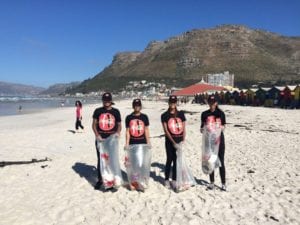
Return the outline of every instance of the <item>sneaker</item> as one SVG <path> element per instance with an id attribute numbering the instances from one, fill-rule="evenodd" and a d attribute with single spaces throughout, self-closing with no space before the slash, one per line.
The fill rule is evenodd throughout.
<path id="1" fill-rule="evenodd" d="M 226 191 L 226 185 L 224 184 L 222 184 L 221 190 L 224 191 Z"/>
<path id="2" fill-rule="evenodd" d="M 207 187 L 209 190 L 213 190 L 214 188 L 214 183 L 210 183 Z"/>
<path id="3" fill-rule="evenodd" d="M 165 180 L 164 186 L 168 189 L 171 189 L 170 181 L 169 180 Z"/>
<path id="4" fill-rule="evenodd" d="M 101 187 L 103 183 L 104 182 L 99 180 L 95 185 L 94 188 L 96 190 L 100 190 Z"/>
<path id="5" fill-rule="evenodd" d="M 136 190 L 135 186 L 134 186 L 130 184 L 129 185 L 129 189 L 132 191 Z"/>
<path id="6" fill-rule="evenodd" d="M 177 186 L 176 180 L 173 180 L 171 183 L 173 189 L 176 190 Z"/>
<path id="7" fill-rule="evenodd" d="M 105 188 L 105 192 L 112 191 L 113 192 L 117 192 L 115 191 L 119 190 L 113 187 L 108 187 L 110 188 Z"/>
<path id="8" fill-rule="evenodd" d="M 180 187 L 177 186 L 177 184 L 176 180 L 173 180 L 171 183 L 172 187 L 175 193 L 176 191 L 176 193 L 180 192 Z"/>
<path id="9" fill-rule="evenodd" d="M 140 187 L 136 190 L 139 192 L 145 192 L 145 189 L 142 187 Z"/>

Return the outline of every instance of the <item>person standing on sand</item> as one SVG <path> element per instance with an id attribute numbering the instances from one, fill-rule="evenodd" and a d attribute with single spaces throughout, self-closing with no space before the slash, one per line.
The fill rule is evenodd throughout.
<path id="1" fill-rule="evenodd" d="M 125 149 L 129 149 L 129 145 L 142 144 L 146 144 L 151 145 L 150 143 L 149 124 L 149 120 L 147 115 L 142 113 L 141 114 L 142 104 L 140 99 L 134 99 L 132 103 L 132 106 L 134 111 L 126 117 L 125 123 L 126 125 L 126 140 Z M 135 189 L 132 185 L 130 186 L 131 190 Z"/>
<path id="2" fill-rule="evenodd" d="M 75 103 L 76 109 L 76 121 L 75 126 L 76 132 L 79 128 L 80 127 L 81 129 L 85 129 L 84 128 L 82 124 L 82 103 L 80 101 L 76 101 Z"/>
<path id="3" fill-rule="evenodd" d="M 221 190 L 226 191 L 226 174 L 224 161 L 225 149 L 225 142 L 224 133 L 223 133 L 225 128 L 226 120 L 224 112 L 218 107 L 218 103 L 213 95 L 212 95 L 208 97 L 208 99 L 209 109 L 201 114 L 201 125 L 200 132 L 203 133 L 203 128 L 206 123 L 207 123 L 208 119 L 208 118 L 214 120 L 212 121 L 220 120 L 222 132 L 221 133 L 221 137 L 218 154 L 221 163 L 221 167 L 219 168 L 221 179 L 221 181 L 222 185 Z M 209 189 L 214 189 L 214 173 L 213 171 L 210 175 L 210 183 L 208 186 Z"/>
<path id="4" fill-rule="evenodd" d="M 165 144 L 167 160 L 166 159 L 165 174 L 165 187 L 171 188 L 169 179 L 172 162 L 173 163 L 172 174 L 172 187 L 176 189 L 176 159 L 177 161 L 176 150 L 179 142 L 184 142 L 186 133 L 185 127 L 185 123 L 186 119 L 183 111 L 178 111 L 177 106 L 177 96 L 171 95 L 168 102 L 169 106 L 168 110 L 161 115 L 161 120 L 165 135 Z"/>
<path id="5" fill-rule="evenodd" d="M 99 108 L 95 109 L 94 113 L 93 114 L 93 119 L 92 128 L 95 135 L 96 141 L 95 141 L 97 156 L 97 163 L 98 181 L 95 186 L 95 189 L 100 189 L 101 185 L 103 184 L 102 177 L 100 171 L 100 155 L 99 150 L 97 145 L 97 141 L 103 141 L 111 135 L 116 134 L 120 137 L 121 127 L 121 117 L 120 113 L 118 109 L 112 107 L 113 103 L 112 101 L 112 97 L 111 93 L 107 92 L 105 92 L 102 96 L 102 98 L 103 106 Z"/>
<path id="6" fill-rule="evenodd" d="M 125 147 L 127 147 L 132 144 L 146 144 L 150 145 L 149 124 L 149 120 L 147 115 L 142 113 L 141 114 L 142 104 L 140 99 L 134 99 L 132 103 L 133 110 L 134 110 L 131 114 L 126 117 L 126 122 L 125 120 L 126 126 L 126 143 Z"/>

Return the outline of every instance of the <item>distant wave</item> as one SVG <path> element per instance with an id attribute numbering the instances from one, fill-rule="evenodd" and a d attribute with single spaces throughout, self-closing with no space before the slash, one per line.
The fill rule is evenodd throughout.
<path id="1" fill-rule="evenodd" d="M 54 98 L 49 98 L 39 97 L 19 96 L 1 96 L 0 98 L 0 102 L 21 102 L 38 101 L 42 101 L 49 100 L 47 101 L 56 100 L 58 99 Z"/>

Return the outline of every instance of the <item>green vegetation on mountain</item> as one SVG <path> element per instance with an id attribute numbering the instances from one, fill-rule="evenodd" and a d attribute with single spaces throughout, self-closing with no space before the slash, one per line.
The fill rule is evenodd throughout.
<path id="1" fill-rule="evenodd" d="M 224 25 L 210 29 L 196 30 L 192 30 L 164 41 L 154 41 L 150 42 L 143 52 L 122 52 L 115 55 L 111 64 L 93 78 L 84 81 L 70 92 L 86 92 L 102 90 L 121 90 L 129 81 L 140 80 L 145 80 L 159 82 L 163 82 L 170 86 L 182 87 L 200 81 L 202 77 L 209 73 L 219 73 L 225 71 L 235 74 L 235 83 L 239 86 L 246 86 L 257 82 L 290 83 L 300 82 L 300 37 L 287 37 L 277 34 L 261 30 L 256 30 L 248 28 L 244 26 L 228 25 Z"/>

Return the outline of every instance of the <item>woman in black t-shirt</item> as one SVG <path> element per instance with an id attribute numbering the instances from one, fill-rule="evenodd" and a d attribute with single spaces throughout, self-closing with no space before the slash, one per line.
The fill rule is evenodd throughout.
<path id="1" fill-rule="evenodd" d="M 103 184 L 102 177 L 100 170 L 100 151 L 98 148 L 97 142 L 100 141 L 100 142 L 104 140 L 110 136 L 115 134 L 120 137 L 121 127 L 121 116 L 119 110 L 111 106 L 115 103 L 112 102 L 112 97 L 111 93 L 107 92 L 105 92 L 102 96 L 102 98 L 103 106 L 96 109 L 95 110 L 93 114 L 93 119 L 92 128 L 95 135 L 95 137 L 96 141 L 95 141 L 97 156 L 97 163 L 98 181 L 95 186 L 95 189 L 100 189 L 101 185 Z"/>
<path id="2" fill-rule="evenodd" d="M 226 191 L 226 174 L 224 161 L 225 149 L 225 143 L 224 134 L 223 132 L 225 128 L 226 120 L 224 112 L 218 108 L 218 103 L 213 95 L 210 95 L 208 99 L 208 103 L 210 108 L 202 113 L 201 116 L 201 126 L 200 130 L 202 134 L 203 128 L 205 124 L 206 124 L 208 120 L 215 122 L 219 122 L 221 125 L 222 132 L 221 133 L 221 138 L 219 148 L 218 156 L 220 160 L 221 164 L 221 167 L 219 168 L 221 179 L 222 184 L 222 188 L 220 188 L 224 191 Z M 210 173 L 210 183 L 208 187 L 210 189 L 214 189 L 214 173 L 213 171 L 211 175 Z"/>
<path id="3" fill-rule="evenodd" d="M 150 145 L 149 130 L 149 123 L 148 116 L 145 114 L 141 113 L 142 106 L 141 101 L 140 99 L 134 99 L 132 103 L 132 106 L 134 111 L 126 117 L 125 123 L 126 127 L 126 136 L 125 149 L 128 149 L 130 144 L 131 145 L 142 144 L 146 144 Z M 130 189 L 133 190 L 142 190 L 144 189 L 140 189 L 139 185 L 135 186 L 134 182 L 130 184 Z"/>
<path id="4" fill-rule="evenodd" d="M 136 144 L 146 144 L 150 145 L 149 130 L 149 123 L 148 116 L 145 114 L 141 113 L 142 106 L 141 101 L 140 99 L 134 99 L 132 105 L 134 110 L 131 114 L 127 116 L 125 121 L 126 129 L 126 142 L 125 147 L 126 149 L 129 145 Z"/>
<path id="5" fill-rule="evenodd" d="M 185 132 L 185 123 L 186 119 L 183 111 L 178 111 L 176 106 L 177 102 L 177 97 L 173 95 L 169 96 L 169 106 L 168 110 L 161 115 L 161 120 L 165 134 L 165 145 L 167 158 L 166 162 L 165 171 L 165 185 L 167 188 L 171 188 L 169 180 L 170 172 L 172 163 L 173 163 L 172 174 L 172 185 L 175 189 L 176 185 L 176 162 L 177 158 L 176 154 L 176 150 L 178 143 L 183 142 L 185 139 L 186 130 Z"/>

